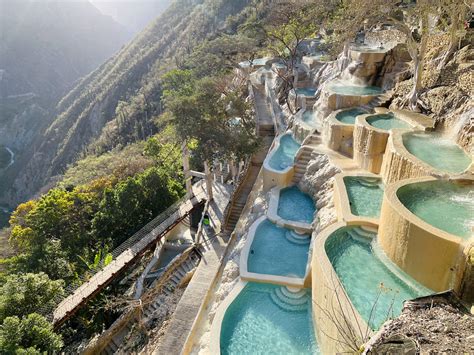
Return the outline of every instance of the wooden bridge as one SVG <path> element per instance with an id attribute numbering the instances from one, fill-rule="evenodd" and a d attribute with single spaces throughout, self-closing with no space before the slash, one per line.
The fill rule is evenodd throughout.
<path id="1" fill-rule="evenodd" d="M 149 223 L 133 236 L 116 249 L 119 253 L 113 252 L 114 258 L 111 262 L 100 270 L 93 276 L 60 302 L 53 313 L 53 324 L 57 328 L 68 319 L 84 304 L 102 290 L 110 283 L 147 250 L 154 246 L 158 239 L 164 235 L 193 211 L 193 209 L 204 202 L 207 196 L 206 192 L 201 183 L 197 183 L 193 188 L 193 196 L 178 203 L 172 206 Z"/>

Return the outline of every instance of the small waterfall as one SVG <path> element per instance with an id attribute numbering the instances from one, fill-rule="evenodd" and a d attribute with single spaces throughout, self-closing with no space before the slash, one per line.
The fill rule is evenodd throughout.
<path id="1" fill-rule="evenodd" d="M 458 142 L 462 145 L 464 136 L 469 136 L 470 127 L 474 125 L 474 106 L 472 108 L 466 111 L 458 117 L 458 119 L 449 131 L 448 134 L 453 141 Z"/>

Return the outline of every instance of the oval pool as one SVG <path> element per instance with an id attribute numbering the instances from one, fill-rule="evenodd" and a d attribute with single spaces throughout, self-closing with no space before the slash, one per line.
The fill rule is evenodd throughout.
<path id="1" fill-rule="evenodd" d="M 404 146 L 411 154 L 436 169 L 451 173 L 460 173 L 468 168 L 471 162 L 471 158 L 463 151 L 461 147 L 451 140 L 436 133 L 418 133 L 406 132 L 402 137 Z"/>
<path id="2" fill-rule="evenodd" d="M 461 183 L 442 180 L 431 181 L 419 182 L 400 187 L 397 191 L 397 196 L 401 203 L 412 213 L 424 221 L 437 228 L 468 240 L 473 235 L 474 221 L 474 182 Z"/>

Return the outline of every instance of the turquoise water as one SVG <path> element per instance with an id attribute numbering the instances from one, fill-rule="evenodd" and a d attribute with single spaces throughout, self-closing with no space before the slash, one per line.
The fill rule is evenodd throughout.
<path id="1" fill-rule="evenodd" d="M 294 164 L 294 158 L 300 146 L 300 144 L 294 140 L 290 133 L 282 135 L 278 148 L 272 155 L 269 161 L 270 167 L 276 170 L 284 170 Z"/>
<path id="2" fill-rule="evenodd" d="M 407 129 L 412 127 L 408 123 L 396 117 L 391 112 L 387 114 L 380 114 L 369 116 L 367 119 L 367 123 L 372 126 L 376 128 L 384 130 L 399 129 Z"/>
<path id="3" fill-rule="evenodd" d="M 222 355 L 265 354 L 315 354 L 319 353 L 313 329 L 311 311 L 311 295 L 310 290 L 306 289 L 294 295 L 290 294 L 285 287 L 270 284 L 256 283 L 249 282 L 227 309 L 223 320 L 220 337 L 220 349 Z"/>
<path id="4" fill-rule="evenodd" d="M 239 65 L 243 68 L 249 67 L 252 63 L 253 66 L 262 66 L 266 65 L 269 60 L 269 58 L 265 58 L 257 58 L 253 60 L 251 61 L 253 62 L 248 61 L 244 61 L 239 63 Z"/>
<path id="5" fill-rule="evenodd" d="M 339 229 L 330 236 L 326 242 L 325 247 L 326 252 L 342 284 L 352 303 L 359 313 L 373 330 L 377 329 L 390 317 L 395 317 L 400 314 L 403 306 L 403 301 L 428 294 L 430 290 L 417 291 L 409 286 L 392 272 L 375 254 L 372 246 L 369 241 L 359 241 L 358 227 L 346 227 Z M 358 240 L 352 238 L 349 233 L 355 234 Z M 417 283 L 406 275 L 415 285 Z M 394 264 L 390 265 L 395 268 Z"/>
<path id="6" fill-rule="evenodd" d="M 310 97 L 314 96 L 316 92 L 316 89 L 312 88 L 296 88 L 295 90 L 297 95 L 309 96 Z"/>
<path id="7" fill-rule="evenodd" d="M 474 221 L 474 184 L 461 184 L 441 180 L 437 181 L 432 181 L 416 183 L 403 186 L 397 191 L 397 195 L 402 204 L 413 213 L 421 219 L 435 227 L 452 234 L 468 239 L 473 235 Z"/>
<path id="8" fill-rule="evenodd" d="M 334 92 L 341 95 L 361 96 L 366 95 L 377 95 L 382 93 L 383 91 L 381 88 L 373 86 L 362 86 L 347 84 L 339 83 L 331 86 L 330 85 L 330 89 Z"/>
<path id="9" fill-rule="evenodd" d="M 405 133 L 403 136 L 403 144 L 410 153 L 426 163 L 439 170 L 452 173 L 459 173 L 464 171 L 470 164 L 471 160 L 467 154 L 455 143 L 453 141 L 443 137 L 439 134 L 433 133 Z"/>
<path id="10" fill-rule="evenodd" d="M 366 114 L 367 112 L 363 110 L 358 108 L 354 108 L 354 109 L 345 110 L 340 112 L 336 115 L 336 119 L 341 122 L 347 124 L 354 124 L 355 120 L 358 115 Z"/>
<path id="11" fill-rule="evenodd" d="M 379 217 L 383 196 L 383 186 L 380 179 L 369 179 L 361 177 L 351 177 L 347 176 L 343 178 L 348 196 L 352 214 L 359 216 L 374 217 Z"/>
<path id="12" fill-rule="evenodd" d="M 315 122 L 314 112 L 311 110 L 307 110 L 303 112 L 302 117 L 303 122 L 307 123 L 308 124 L 314 124 Z"/>
<path id="13" fill-rule="evenodd" d="M 309 249 L 310 239 L 310 235 L 299 235 L 285 228 L 280 227 L 268 220 L 264 220 L 257 227 L 248 258 L 247 268 L 249 272 L 272 275 L 303 278 L 305 275 Z"/>
<path id="14" fill-rule="evenodd" d="M 313 199 L 308 195 L 300 191 L 298 187 L 294 186 L 282 189 L 280 192 L 277 214 L 281 217 L 287 220 L 309 223 L 312 223 L 315 210 Z"/>

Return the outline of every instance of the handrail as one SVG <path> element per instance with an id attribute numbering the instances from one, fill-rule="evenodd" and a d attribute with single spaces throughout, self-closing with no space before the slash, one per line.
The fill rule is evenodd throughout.
<path id="1" fill-rule="evenodd" d="M 198 194 L 190 199 L 186 196 L 184 196 L 170 206 L 164 211 L 148 223 L 142 228 L 114 249 L 111 253 L 113 262 L 126 251 L 130 251 L 137 256 L 146 249 L 146 245 L 142 245 L 145 237 L 153 233 L 157 236 L 163 232 L 156 231 L 160 226 L 164 222 L 174 214 L 178 214 L 176 218 L 180 218 L 179 212 L 182 205 L 187 202 L 195 199 L 196 203 L 201 203 L 205 199 L 205 195 L 204 191 L 200 191 Z M 86 274 L 82 276 L 74 283 L 66 287 L 63 295 L 57 296 L 54 300 L 54 306 L 40 306 L 37 312 L 44 315 L 50 320 L 54 322 L 54 310 L 70 296 L 74 294 L 78 289 L 88 283 L 94 276 L 103 271 L 105 267 L 111 263 L 105 265 L 102 261 L 98 266 L 92 269 Z"/>
<path id="2" fill-rule="evenodd" d="M 234 207 L 236 200 L 236 196 L 238 196 L 243 188 L 245 182 L 248 176 L 250 169 L 251 164 L 251 159 L 250 159 L 246 162 L 244 170 L 241 175 L 243 176 L 239 179 L 237 186 L 232 193 L 229 199 L 229 202 L 224 211 L 224 220 L 222 224 L 223 227 L 222 230 L 225 230 L 228 225 L 231 214 L 232 208 Z"/>

